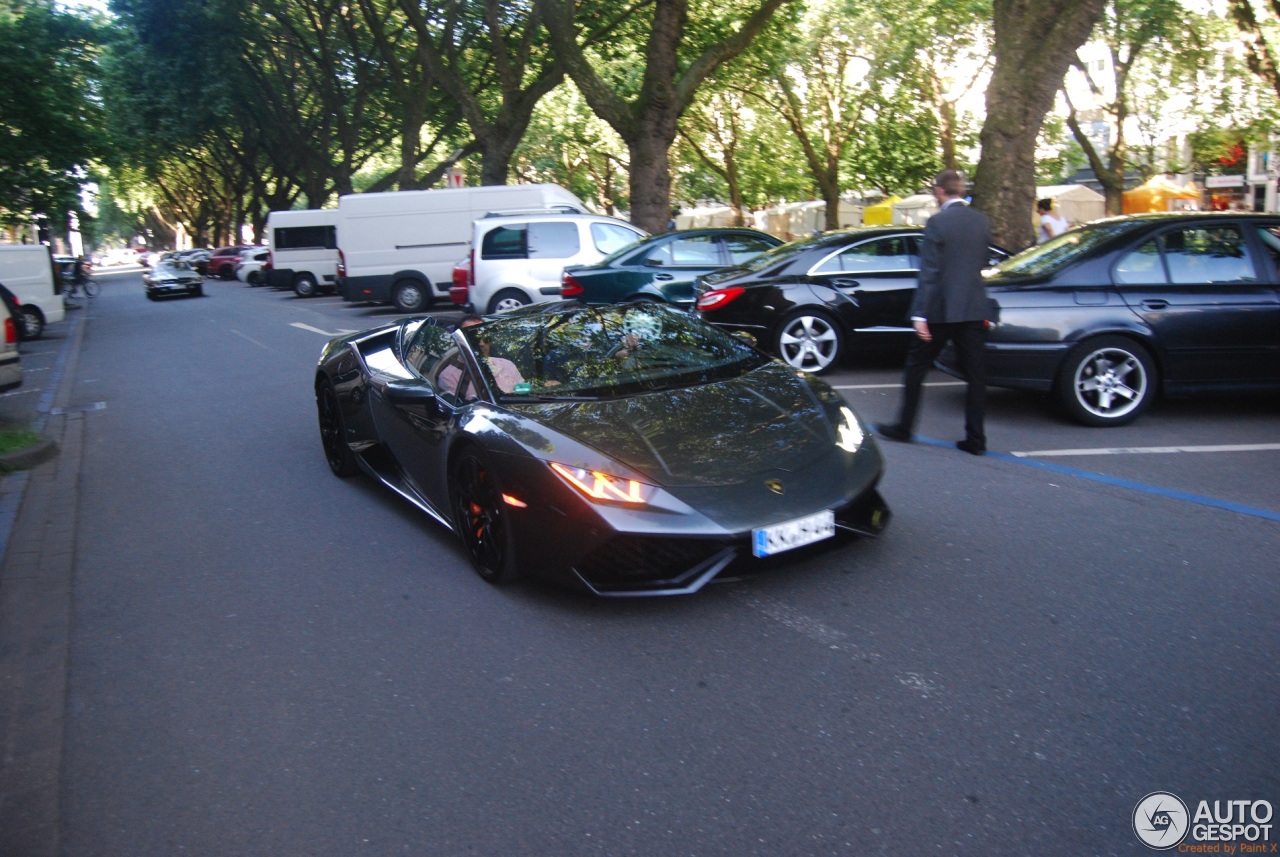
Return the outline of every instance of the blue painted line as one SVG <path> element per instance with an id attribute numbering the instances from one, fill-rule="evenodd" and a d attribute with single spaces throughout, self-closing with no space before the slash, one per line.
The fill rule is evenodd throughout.
<path id="1" fill-rule="evenodd" d="M 1182 501 L 1273 521 L 1280 522 L 1280 512 L 1184 491 L 1156 486 L 1085 470 L 989 450 L 986 457 L 993 458 L 1056 473 L 1123 488 L 1155 496 Z M 955 450 L 954 444 L 939 440 L 916 435 L 915 441 L 922 444 Z"/>

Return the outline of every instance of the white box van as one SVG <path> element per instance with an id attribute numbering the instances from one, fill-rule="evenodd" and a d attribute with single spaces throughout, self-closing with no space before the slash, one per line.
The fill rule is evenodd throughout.
<path id="1" fill-rule="evenodd" d="M 336 287 L 336 273 L 338 258 L 338 246 L 336 236 L 338 216 L 338 209 L 275 210 L 269 213 L 267 223 L 267 241 L 270 254 L 265 280 L 268 285 L 281 289 L 293 289 L 300 297 L 310 297 L 322 291 L 334 291 Z"/>
<path id="2" fill-rule="evenodd" d="M 352 302 L 391 302 L 402 312 L 415 312 L 428 306 L 438 297 L 449 293 L 453 266 L 469 252 L 473 221 L 491 213 L 555 210 L 585 212 L 585 204 L 571 192 L 553 184 L 534 184 L 342 195 L 338 208 L 338 286 L 344 300 Z"/>
<path id="3" fill-rule="evenodd" d="M 27 339 L 38 338 L 46 325 L 62 321 L 65 317 L 61 278 L 56 272 L 50 248 L 40 244 L 26 245 L 0 245 L 0 282 L 12 292 L 20 303 L 24 318 L 14 320 L 24 325 Z"/>

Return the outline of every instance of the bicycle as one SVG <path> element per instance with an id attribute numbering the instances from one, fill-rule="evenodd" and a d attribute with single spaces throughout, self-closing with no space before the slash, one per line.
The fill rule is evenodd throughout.
<path id="1" fill-rule="evenodd" d="M 68 286 L 64 296 L 70 299 L 80 297 L 82 293 L 86 297 L 92 298 L 97 296 L 100 292 L 100 285 L 90 274 L 86 274 L 78 279 L 73 277 L 68 280 Z"/>

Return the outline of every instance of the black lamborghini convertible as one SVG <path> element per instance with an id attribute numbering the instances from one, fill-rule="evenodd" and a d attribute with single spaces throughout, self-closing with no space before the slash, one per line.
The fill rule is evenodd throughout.
<path id="1" fill-rule="evenodd" d="M 600 595 L 676 594 L 697 591 L 738 557 L 766 557 L 849 534 L 878 535 L 890 514 L 875 488 L 884 468 L 881 455 L 865 425 L 827 384 L 770 359 L 738 339 L 672 307 L 654 303 L 591 307 L 545 303 L 453 331 L 423 316 L 334 339 L 324 348 L 314 380 L 323 448 L 333 473 L 343 477 L 365 471 L 460 535 L 480 576 L 497 584 L 527 574 L 574 583 Z"/>

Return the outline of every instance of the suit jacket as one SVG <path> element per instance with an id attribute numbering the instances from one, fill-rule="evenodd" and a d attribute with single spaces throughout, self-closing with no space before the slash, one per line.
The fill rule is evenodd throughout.
<path id="1" fill-rule="evenodd" d="M 987 297 L 981 273 L 989 262 L 991 237 L 989 220 L 986 215 L 961 202 L 945 206 L 925 222 L 918 283 L 910 315 L 934 323 L 947 323 L 989 320 L 991 304 Z"/>

